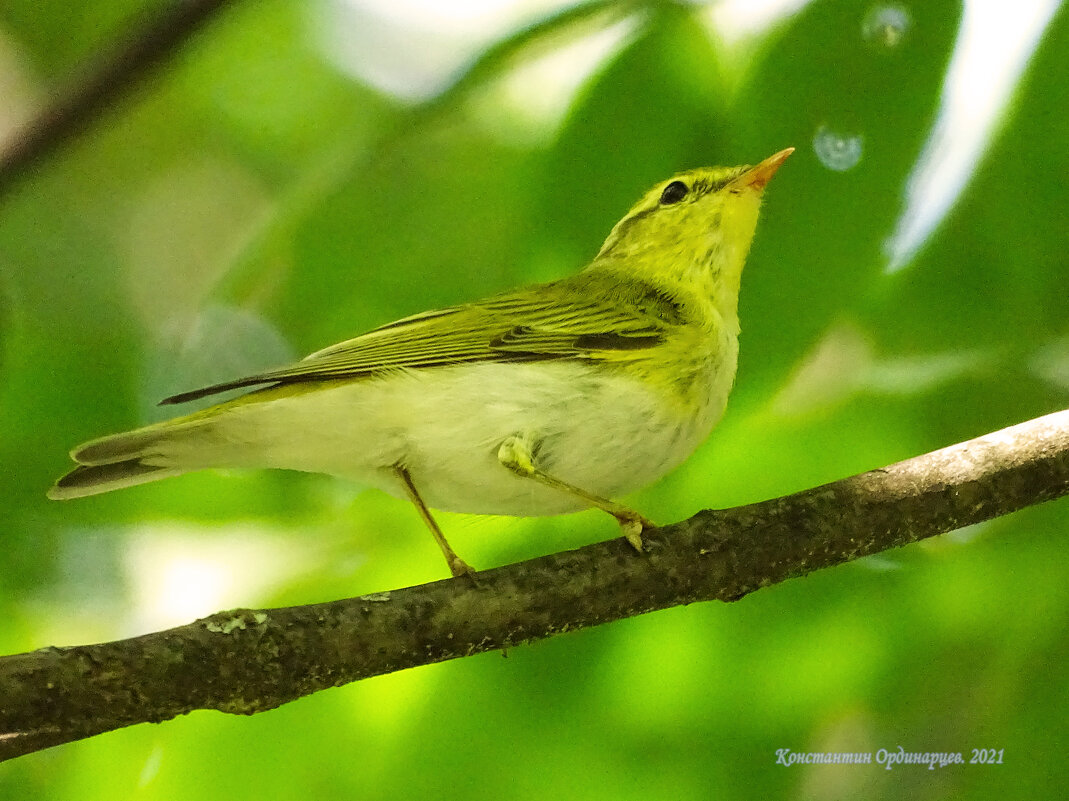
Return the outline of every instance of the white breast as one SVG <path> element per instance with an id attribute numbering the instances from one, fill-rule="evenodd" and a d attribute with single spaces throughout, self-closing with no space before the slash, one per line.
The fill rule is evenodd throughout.
<path id="1" fill-rule="evenodd" d="M 680 407 L 655 396 L 645 384 L 625 373 L 572 362 L 536 362 L 525 364 L 480 363 L 417 371 L 405 371 L 270 402 L 243 405 L 220 417 L 213 427 L 213 466 L 279 467 L 347 476 L 403 497 L 391 467 L 403 463 L 430 507 L 469 513 L 520 515 L 556 514 L 584 508 L 579 500 L 512 474 L 497 461 L 498 445 L 509 436 L 528 433 L 540 444 L 535 457 L 542 470 L 587 491 L 612 499 L 651 483 L 690 456 L 722 414 L 734 375 L 733 357 L 703 375 L 705 402 L 691 415 L 682 414 Z"/>

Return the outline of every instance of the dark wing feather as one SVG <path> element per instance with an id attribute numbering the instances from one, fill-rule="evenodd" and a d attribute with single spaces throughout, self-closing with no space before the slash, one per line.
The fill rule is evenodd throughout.
<path id="1" fill-rule="evenodd" d="M 394 369 L 415 369 L 484 361 L 520 361 L 578 358 L 598 358 L 612 352 L 649 348 L 662 341 L 667 328 L 677 320 L 681 309 L 653 288 L 598 274 L 583 273 L 569 279 L 497 296 L 475 303 L 419 314 L 379 327 L 360 336 L 316 352 L 296 364 L 168 397 L 162 404 L 181 403 L 234 389 L 259 385 L 363 377 Z"/>

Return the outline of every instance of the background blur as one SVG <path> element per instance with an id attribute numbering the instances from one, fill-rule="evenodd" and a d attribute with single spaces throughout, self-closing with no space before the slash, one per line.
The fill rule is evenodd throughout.
<path id="1" fill-rule="evenodd" d="M 441 555 L 407 504 L 327 477 L 273 472 L 194 475 L 83 501 L 54 504 L 43 496 L 77 442 L 160 418 L 159 397 L 284 361 L 407 314 L 570 273 L 590 259 L 613 224 L 652 182 L 694 165 L 753 163 L 788 145 L 799 149 L 772 182 L 743 285 L 741 369 L 725 421 L 686 466 L 628 501 L 657 521 L 776 496 L 873 468 L 1069 406 L 1067 15 L 1056 0 L 879 2 L 564 3 L 553 0 L 435 3 L 428 0 L 269 0 L 235 3 L 105 119 L 0 196 L 0 654 L 132 636 L 230 607 L 306 604 L 443 578 Z M 1064 501 L 754 593 L 740 602 L 675 609 L 514 649 L 368 680 L 247 719 L 210 712 L 118 732 L 0 764 L 0 799 L 507 797 L 511 799 L 848 798 L 1048 798 L 1064 788 L 1069 707 L 1069 596 L 1065 552 L 1069 505 Z M 146 0 L 4 0 L 0 5 L 0 137 L 9 137 L 94 55 L 124 39 L 137 16 L 159 8 Z M 476 567 L 492 566 L 617 535 L 612 521 L 587 513 L 537 521 L 440 515 L 450 541 Z M 873 751 L 1006 750 L 1003 766 L 775 766 L 775 751 Z"/>

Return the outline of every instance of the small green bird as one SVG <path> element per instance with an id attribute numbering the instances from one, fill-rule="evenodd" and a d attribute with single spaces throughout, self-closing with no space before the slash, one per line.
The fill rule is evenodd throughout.
<path id="1" fill-rule="evenodd" d="M 707 436 L 722 414 L 736 373 L 739 326 L 737 310 L 740 277 L 756 226 L 763 189 L 794 148 L 784 149 L 753 167 L 694 169 L 656 185 L 614 227 L 593 262 L 577 275 L 457 306 L 413 315 L 314 353 L 296 364 L 166 398 L 164 404 L 180 403 L 243 387 L 257 389 L 199 412 L 85 443 L 70 452 L 78 466 L 56 482 L 48 497 L 70 500 L 207 468 L 284 468 L 350 477 L 412 501 L 442 549 L 453 575 L 473 573 L 448 544 L 427 507 L 470 513 L 522 516 L 552 515 L 596 506 L 617 518 L 628 540 L 641 551 L 641 531 L 654 525 L 634 511 L 608 499 L 650 484 L 686 459 Z"/>

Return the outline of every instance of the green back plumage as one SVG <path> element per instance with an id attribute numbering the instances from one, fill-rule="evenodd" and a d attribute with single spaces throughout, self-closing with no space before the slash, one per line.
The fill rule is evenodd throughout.
<path id="1" fill-rule="evenodd" d="M 685 308 L 661 288 L 633 279 L 623 280 L 611 272 L 587 271 L 566 279 L 499 295 L 480 301 L 408 317 L 317 352 L 296 364 L 169 397 L 163 403 L 180 403 L 242 387 L 367 377 L 395 369 L 420 369 L 484 361 L 525 361 L 555 359 L 604 359 L 613 354 L 650 348 L 662 343 L 672 327 L 684 323 Z"/>

